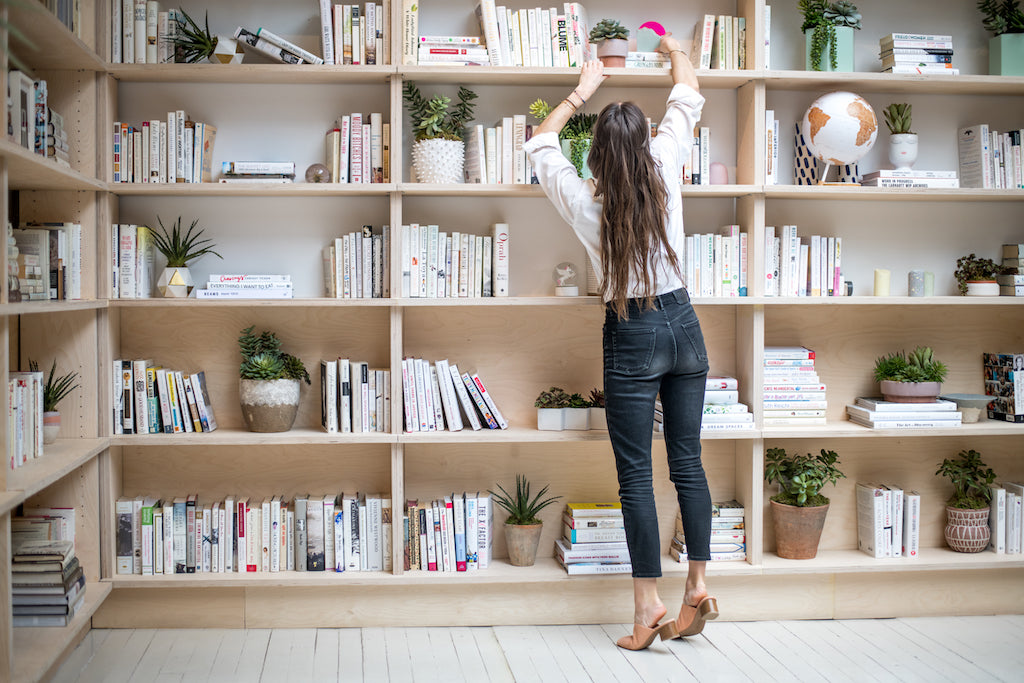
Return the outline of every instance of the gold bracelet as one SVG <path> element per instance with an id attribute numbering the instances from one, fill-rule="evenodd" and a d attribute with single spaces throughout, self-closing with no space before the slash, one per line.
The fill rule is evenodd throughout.
<path id="1" fill-rule="evenodd" d="M 566 98 L 562 100 L 562 102 L 567 104 L 571 107 L 573 111 L 575 111 L 579 108 L 571 102 L 568 98 Z"/>
<path id="2" fill-rule="evenodd" d="M 670 55 L 672 53 L 678 52 L 681 53 L 685 56 L 688 56 L 686 52 L 681 49 L 673 49 L 669 51 Z"/>

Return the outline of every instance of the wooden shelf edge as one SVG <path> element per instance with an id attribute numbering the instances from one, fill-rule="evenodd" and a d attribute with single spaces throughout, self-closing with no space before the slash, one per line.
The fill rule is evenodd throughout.
<path id="1" fill-rule="evenodd" d="M 14 655 L 13 681 L 35 681 L 43 679 L 52 667 L 63 658 L 67 650 L 77 644 L 78 636 L 90 627 L 92 616 L 110 593 L 112 587 L 109 582 L 87 582 L 85 589 L 85 599 L 82 607 L 76 614 L 71 623 L 63 627 L 30 627 L 13 629 Z"/>
<path id="2" fill-rule="evenodd" d="M 28 64 L 35 69 L 49 69 L 102 71 L 106 70 L 106 65 L 91 48 L 75 35 L 51 12 L 36 2 L 7 3 L 8 20 L 10 24 L 17 27 L 33 44 L 35 49 L 31 49 L 16 41 L 12 41 L 15 46 L 14 51 Z"/>
<path id="3" fill-rule="evenodd" d="M 122 82 L 156 82 L 250 84 L 293 84 L 297 85 L 320 84 L 367 84 L 386 83 L 396 72 L 396 67 L 389 65 L 345 66 L 330 65 L 242 64 L 106 64 L 105 71 Z"/>
<path id="4" fill-rule="evenodd" d="M 105 189 L 105 183 L 72 169 L 61 167 L 53 160 L 39 155 L 5 138 L 0 138 L 0 155 L 8 162 L 9 190 L 74 190 L 95 191 Z"/>
<path id="5" fill-rule="evenodd" d="M 23 500 L 44 489 L 94 458 L 108 447 L 108 438 L 96 438 L 94 439 L 60 439 L 54 444 L 44 445 L 44 456 L 31 461 L 14 470 L 9 470 L 7 474 L 7 488 L 11 491 L 19 491 Z"/>
<path id="6" fill-rule="evenodd" d="M 5 304 L 0 309 L 0 314 L 5 315 L 45 314 L 103 309 L 108 307 L 108 301 L 103 299 L 85 300 L 39 301 L 29 301 Z"/>
<path id="7" fill-rule="evenodd" d="M 393 183 L 348 184 L 344 183 L 313 183 L 301 182 L 274 184 L 252 183 L 226 183 L 214 182 L 192 183 L 111 183 L 106 183 L 106 191 L 119 196 L 219 196 L 302 197 L 350 197 L 354 196 L 377 197 L 387 196 L 396 190 L 397 185 Z"/>
<path id="8" fill-rule="evenodd" d="M 287 432 L 273 433 L 260 433 L 239 429 L 220 428 L 212 432 L 175 434 L 121 435 L 108 437 L 111 446 L 155 447 L 178 446 L 238 446 L 323 445 L 358 444 L 392 444 L 397 442 L 399 435 L 380 432 L 366 433 L 330 433 L 310 428 L 295 428 Z"/>
<path id="9" fill-rule="evenodd" d="M 14 490 L 12 491 L 0 491 L 0 516 L 5 515 L 13 511 L 19 505 L 23 502 L 24 497 L 20 491 Z"/>
<path id="10" fill-rule="evenodd" d="M 978 553 L 959 553 L 946 548 L 922 548 L 918 558 L 874 558 L 858 550 L 819 551 L 816 558 L 809 560 L 789 560 L 780 558 L 773 553 L 765 552 L 762 573 L 768 575 L 862 573 L 876 573 L 930 571 L 955 571 L 975 569 L 1024 569 L 1024 555 L 998 555 L 989 551 Z"/>

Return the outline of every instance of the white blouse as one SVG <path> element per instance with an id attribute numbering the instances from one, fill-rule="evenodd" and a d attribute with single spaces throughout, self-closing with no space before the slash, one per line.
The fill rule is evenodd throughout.
<path id="1" fill-rule="evenodd" d="M 528 153 L 541 186 L 561 217 L 569 223 L 584 246 L 596 273 L 602 274 L 600 231 L 603 199 L 594 197 L 595 186 L 592 180 L 585 181 L 579 178 L 573 165 L 561 152 L 557 133 L 550 132 L 532 137 L 522 147 Z M 693 130 L 700 117 L 705 98 L 687 85 L 676 84 L 667 99 L 667 110 L 651 143 L 652 156 L 661 168 L 667 196 L 666 234 L 669 244 L 681 259 L 684 246 L 684 234 L 680 179 L 682 167 L 689 159 L 693 141 Z M 673 291 L 685 285 L 670 266 L 666 256 L 662 252 L 653 271 L 655 295 Z M 629 284 L 630 297 L 641 297 L 644 289 L 632 273 Z"/>

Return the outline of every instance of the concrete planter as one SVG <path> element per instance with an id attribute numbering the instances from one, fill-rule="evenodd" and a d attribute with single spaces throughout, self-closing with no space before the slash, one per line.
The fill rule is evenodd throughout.
<path id="1" fill-rule="evenodd" d="M 525 567 L 534 565 L 542 531 L 542 524 L 530 525 L 519 525 L 505 524 L 505 534 L 510 563 L 514 566 Z"/>
<path id="2" fill-rule="evenodd" d="M 543 431 L 562 431 L 565 427 L 565 420 L 564 413 L 565 409 L 561 408 L 537 408 L 538 421 L 538 430 Z"/>
<path id="3" fill-rule="evenodd" d="M 61 414 L 57 411 L 48 411 L 43 413 L 43 444 L 52 444 L 57 440 L 61 426 Z"/>
<path id="4" fill-rule="evenodd" d="M 589 422 L 590 408 L 565 408 L 564 430 L 589 430 L 590 426 Z"/>
<path id="5" fill-rule="evenodd" d="M 240 384 L 240 401 L 243 418 L 246 428 L 253 432 L 268 433 L 289 431 L 294 423 L 298 409 L 300 394 L 300 380 L 285 379 L 273 380 L 255 380 L 241 379 Z"/>

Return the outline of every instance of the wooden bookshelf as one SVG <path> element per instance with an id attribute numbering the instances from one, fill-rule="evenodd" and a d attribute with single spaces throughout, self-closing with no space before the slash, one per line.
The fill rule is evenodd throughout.
<path id="1" fill-rule="evenodd" d="M 565 259 L 583 266 L 586 254 L 536 185 L 422 185 L 411 181 L 411 133 L 401 97 L 405 81 L 451 97 L 462 84 L 479 92 L 475 122 L 488 126 L 539 98 L 558 102 L 578 81 L 576 69 L 415 66 L 148 65 L 108 63 L 109 15 L 106 0 L 82 0 L 82 38 L 46 15 L 28 29 L 41 51 L 17 54 L 54 84 L 51 95 L 76 130 L 74 170 L 63 168 L 0 139 L 4 211 L 20 220 L 77 220 L 87 238 L 85 301 L 2 304 L 6 366 L 19 367 L 30 349 L 84 370 L 85 385 L 48 457 L 0 477 L 0 510 L 9 514 L 22 500 L 73 497 L 90 525 L 78 534 L 89 566 L 89 612 L 50 643 L 20 647 L 29 632 L 14 632 L 14 646 L 0 647 L 0 669 L 18 680 L 41 678 L 92 621 L 97 626 L 376 626 L 404 618 L 427 624 L 587 622 L 607 618 L 612 601 L 629 621 L 629 580 L 621 575 L 568 577 L 551 557 L 561 511 L 548 510 L 540 558 L 534 568 L 509 567 L 497 515 L 493 568 L 472 577 L 406 572 L 324 575 L 140 577 L 115 575 L 113 502 L 120 496 L 199 494 L 204 500 L 328 490 L 376 490 L 390 496 L 397 521 L 403 500 L 493 488 L 522 472 L 567 500 L 614 500 L 618 488 L 607 432 L 538 432 L 532 403 L 540 390 L 555 384 L 583 394 L 600 385 L 602 306 L 598 297 L 552 297 L 551 268 Z M 1024 78 L 986 75 L 986 37 L 973 4 L 952 0 L 904 5 L 866 0 L 854 74 L 804 72 L 798 9 L 772 3 L 771 61 L 764 63 L 763 0 L 742 0 L 701 9 L 660 2 L 665 24 L 685 43 L 700 13 L 733 13 L 747 17 L 748 70 L 699 72 L 714 160 L 729 168 L 729 185 L 683 187 L 686 229 L 699 233 L 738 223 L 749 237 L 747 298 L 694 297 L 714 374 L 735 376 L 757 422 L 751 429 L 703 432 L 703 459 L 714 499 L 736 498 L 746 506 L 747 562 L 711 563 L 708 572 L 728 618 L 801 618 L 1024 611 L 1018 589 L 1024 556 L 962 555 L 945 550 L 941 534 L 945 483 L 934 476 L 935 463 L 962 448 L 977 448 L 1003 480 L 1024 479 L 1019 452 L 1024 426 L 986 421 L 943 430 L 871 430 L 846 421 L 845 404 L 877 390 L 869 371 L 877 354 L 925 343 L 951 368 L 944 391 L 981 393 L 980 352 L 1024 349 L 1024 299 L 955 297 L 951 274 L 958 255 L 994 253 L 1002 242 L 1024 242 L 1019 216 L 1024 190 L 929 190 L 793 185 L 787 171 L 792 155 L 792 126 L 818 94 L 843 88 L 866 96 L 877 114 L 893 100 L 912 102 L 922 141 L 920 168 L 956 168 L 955 128 L 987 121 L 998 131 L 1023 126 Z M 245 432 L 237 405 L 237 333 L 250 324 L 277 332 L 312 371 L 320 358 L 351 357 L 392 371 L 392 397 L 399 397 L 402 357 L 447 358 L 478 371 L 511 423 L 511 429 L 405 434 L 399 400 L 393 400 L 391 433 L 326 435 L 319 427 L 316 381 L 304 390 L 298 425 L 283 435 Z M 219 127 L 214 161 L 249 157 L 294 159 L 298 172 L 323 159 L 323 134 L 340 113 L 380 111 L 391 126 L 391 183 L 375 185 L 112 184 L 112 123 L 162 117 L 170 107 Z M 320 249 L 332 239 L 365 224 L 399 226 L 414 222 L 485 235 L 493 223 L 509 223 L 513 233 L 511 296 L 505 299 L 327 299 L 321 296 Z M 291 272 L 301 297 L 291 300 L 109 300 L 109 223 L 151 224 L 178 215 L 199 221 L 225 258 L 196 261 L 196 281 L 213 271 Z M 112 435 L 111 363 L 121 358 L 153 358 L 169 367 L 205 369 L 221 427 L 211 434 Z M 847 476 L 836 488 L 818 559 L 798 563 L 777 558 L 763 477 L 763 451 L 775 446 L 813 451 L 835 447 Z M 854 282 L 853 297 L 785 299 L 764 296 L 764 229 L 793 223 L 806 234 L 844 237 L 843 275 Z M 853 486 L 870 477 L 922 491 L 924 527 L 920 559 L 875 561 L 856 550 Z M 759 390 L 764 347 L 802 344 L 816 350 L 829 405 L 825 427 L 764 428 Z M 898 24 L 936 33 L 953 32 L 961 76 L 881 75 L 875 41 Z M 230 0 L 217 6 L 233 24 L 210 14 L 215 33 L 248 24 L 274 26 L 306 47 L 316 44 L 314 12 L 279 3 Z M 588 113 L 614 100 L 632 99 L 657 119 L 670 83 L 668 73 L 611 68 Z M 444 0 L 420 9 L 420 32 L 433 35 L 476 30 L 473 2 Z M 652 434 L 659 529 L 666 548 L 672 535 L 675 497 L 666 475 L 664 440 Z M 780 119 L 780 185 L 765 184 L 765 111 Z M 907 298 L 901 280 L 912 267 L 936 273 L 936 297 Z M 650 9 L 595 0 L 590 17 L 610 11 L 628 26 L 645 21 Z M 892 270 L 893 297 L 870 296 L 872 269 Z M 686 566 L 663 559 L 665 595 L 682 587 Z M 860 168 L 886 167 L 884 128 Z M 980 595 L 966 606 L 952 602 L 968 581 Z M 182 6 L 197 18 L 207 8 L 191 0 Z M 768 596 L 756 605 L 747 599 L 751 589 Z M 400 17 L 395 15 L 390 36 L 400 36 Z M 36 12 L 17 9 L 19 25 Z M 398 533 L 391 557 L 402 556 Z M 392 238 L 392 264 L 401 248 Z"/>

